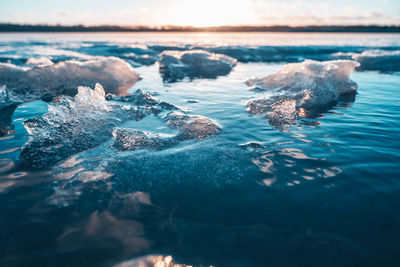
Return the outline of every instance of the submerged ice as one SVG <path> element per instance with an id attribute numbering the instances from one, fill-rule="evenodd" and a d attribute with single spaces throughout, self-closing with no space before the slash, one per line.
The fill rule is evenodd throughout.
<path id="1" fill-rule="evenodd" d="M 180 80 L 186 77 L 193 78 L 214 78 L 218 76 L 230 74 L 230 72 L 236 64 L 236 60 L 230 57 L 220 54 L 216 54 L 205 51 L 197 50 L 193 50 L 191 51 L 166 51 L 160 54 L 160 73 L 162 74 L 164 81 L 172 82 Z"/>
<path id="2" fill-rule="evenodd" d="M 276 73 L 262 78 L 251 79 L 246 82 L 253 90 L 262 91 L 266 93 L 260 97 L 250 100 L 247 104 L 249 112 L 255 114 L 264 114 L 272 125 L 292 124 L 298 116 L 306 117 L 310 114 L 315 114 L 321 110 L 326 109 L 337 102 L 345 95 L 354 94 L 357 89 L 357 84 L 349 78 L 350 73 L 360 64 L 354 61 L 342 60 L 320 62 L 318 61 L 306 60 L 305 62 L 288 64 Z"/>

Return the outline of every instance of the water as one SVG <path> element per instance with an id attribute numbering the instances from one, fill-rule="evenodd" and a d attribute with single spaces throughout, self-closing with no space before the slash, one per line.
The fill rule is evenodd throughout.
<path id="1" fill-rule="evenodd" d="M 173 146 L 158 150 L 141 149 L 132 151 L 118 151 L 112 147 L 113 138 L 45 169 L 36 169 L 22 164 L 19 158 L 20 149 L 30 136 L 21 122 L 47 112 L 47 103 L 37 100 L 19 104 L 12 115 L 12 127 L 16 130 L 0 138 L 0 266 L 115 266 L 170 266 L 176 264 L 200 266 L 398 266 L 400 261 L 398 241 L 400 237 L 400 142 L 400 77 L 397 72 L 369 71 L 353 71 L 349 77 L 359 86 L 354 101 L 341 101 L 316 116 L 296 119 L 293 125 L 273 126 L 262 116 L 246 112 L 246 102 L 262 93 L 250 90 L 244 82 L 250 77 L 262 77 L 276 72 L 289 62 L 300 61 L 308 52 L 277 62 L 245 62 L 241 59 L 229 74 L 212 79 L 186 79 L 173 83 L 163 83 L 157 64 L 141 64 L 122 55 L 121 49 L 140 46 L 145 50 L 151 45 L 186 47 L 190 46 L 213 47 L 229 46 L 252 47 L 262 46 L 287 47 L 314 46 L 318 51 L 331 46 L 331 54 L 350 50 L 359 53 L 370 48 L 392 51 L 400 47 L 399 35 L 372 34 L 110 34 L 4 34 L 0 36 L 1 60 L 22 66 L 28 57 L 47 56 L 54 62 L 73 58 L 86 61 L 85 56 L 119 56 L 130 62 L 142 77 L 129 91 L 141 88 L 162 100 L 177 106 L 189 114 L 198 114 L 215 120 L 223 128 L 219 134 L 200 140 L 185 140 Z M 127 121 L 120 126 L 170 135 L 175 133 L 157 117 L 149 116 L 139 122 Z"/>

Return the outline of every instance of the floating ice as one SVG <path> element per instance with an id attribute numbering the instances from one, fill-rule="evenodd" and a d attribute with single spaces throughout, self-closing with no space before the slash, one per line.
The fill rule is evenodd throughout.
<path id="1" fill-rule="evenodd" d="M 17 98 L 21 99 L 21 102 L 37 99 L 44 95 L 49 93 L 55 96 L 62 95 L 68 95 L 72 96 L 76 94 L 76 88 L 79 86 L 89 86 L 93 87 L 97 82 L 103 85 L 107 93 L 122 94 L 141 78 L 138 75 L 129 64 L 118 58 L 110 57 L 105 59 L 92 60 L 84 62 L 72 61 L 67 61 L 61 62 L 51 65 L 28 68 L 23 68 L 10 64 L 0 63 L 0 84 L 7 85 L 9 92 Z"/>
<path id="2" fill-rule="evenodd" d="M 263 96 L 249 101 L 247 104 L 249 112 L 255 114 L 265 114 L 272 125 L 292 124 L 298 115 L 304 117 L 321 109 L 324 109 L 340 100 L 343 95 L 350 94 L 354 94 L 357 89 L 357 84 L 349 79 L 349 74 L 360 64 L 354 61 L 342 60 L 320 62 L 318 61 L 306 60 L 305 62 L 288 64 L 275 74 L 260 78 L 247 80 L 247 84 L 254 90 L 268 91 L 268 95 Z"/>
<path id="3" fill-rule="evenodd" d="M 22 122 L 30 135 L 30 139 L 22 147 L 20 157 L 27 165 L 37 168 L 44 168 L 50 166 L 75 154 L 97 146 L 109 140 L 114 136 L 115 140 L 113 147 L 120 150 L 134 150 L 139 148 L 156 149 L 161 149 L 187 139 L 200 139 L 219 132 L 220 126 L 212 120 L 198 115 L 186 115 L 172 110 L 179 109 L 168 103 L 160 101 L 142 90 L 138 90 L 131 95 L 122 97 L 110 96 L 114 101 L 106 101 L 104 89 L 101 85 L 97 84 L 93 90 L 88 87 L 79 87 L 77 95 L 73 98 L 66 96 L 60 97 L 59 102 L 48 104 L 48 113 Z M 136 123 L 151 114 L 161 116 L 160 121 L 179 131 L 179 135 L 171 136 L 163 136 L 129 128 L 115 128 L 125 122 L 130 121 Z M 149 125 L 154 128 L 159 126 Z"/>
<path id="4" fill-rule="evenodd" d="M 10 129 L 11 119 L 15 109 L 17 105 L 9 98 L 8 92 L 6 86 L 0 86 L 0 136 L 4 136 L 12 131 L 12 129 Z"/>
<path id="5" fill-rule="evenodd" d="M 358 54 L 353 54 L 351 59 L 357 60 L 361 65 L 356 69 L 361 70 L 376 70 L 385 72 L 390 71 L 400 71 L 400 50 L 393 51 L 373 50 L 368 50 Z"/>
<path id="6" fill-rule="evenodd" d="M 10 105 L 13 103 L 9 97 L 8 92 L 6 88 L 6 86 L 0 86 L 0 109 L 1 109 Z"/>
<path id="7" fill-rule="evenodd" d="M 40 57 L 36 58 L 32 57 L 34 58 L 29 58 L 25 64 L 27 65 L 36 66 L 43 66 L 52 65 L 53 63 L 49 58 L 45 57 Z"/>
<path id="8" fill-rule="evenodd" d="M 176 137 L 181 140 L 192 139 L 202 139 L 209 136 L 218 134 L 222 127 L 215 121 L 206 117 L 198 115 L 192 115 L 184 114 L 180 112 L 175 111 L 168 114 L 165 119 L 167 123 L 170 127 L 174 129 L 178 129 L 181 133 Z"/>
<path id="9" fill-rule="evenodd" d="M 158 134 L 155 134 L 134 129 L 118 128 L 113 131 L 113 135 L 115 139 L 113 147 L 122 150 L 134 150 L 140 148 L 145 148 L 157 150 L 174 145 L 184 140 L 195 139 L 201 139 L 218 134 L 221 128 L 214 120 L 198 115 L 184 114 L 178 111 L 174 111 L 167 114 L 163 119 L 170 128 L 179 130 L 179 133 L 173 136 L 162 136 Z"/>
<path id="10" fill-rule="evenodd" d="M 141 148 L 151 149 L 158 150 L 163 148 L 173 143 L 173 140 L 171 139 L 162 138 L 161 136 L 147 132 L 140 131 L 135 129 L 127 128 L 118 128 L 113 131 L 113 136 L 115 140 L 113 147 L 123 151 L 128 150 L 133 150 Z"/>
<path id="11" fill-rule="evenodd" d="M 77 95 L 73 98 L 66 96 L 60 98 L 59 102 L 54 104 L 49 105 L 49 112 L 41 116 L 30 119 L 23 122 L 24 125 L 31 137 L 23 146 L 21 150 L 20 157 L 24 162 L 33 167 L 42 168 L 53 164 L 67 158 L 75 153 L 83 151 L 96 146 L 110 139 L 112 134 L 112 129 L 126 120 L 140 118 L 138 110 L 128 106 L 106 102 L 104 97 L 105 93 L 101 85 L 96 84 L 94 91 L 86 87 L 79 87 Z"/>
<path id="12" fill-rule="evenodd" d="M 161 54 L 160 67 L 160 72 L 163 76 L 164 81 L 172 82 L 188 77 L 193 78 L 197 77 L 202 78 L 214 78 L 221 75 L 227 75 L 236 64 L 236 60 L 227 56 L 219 54 L 214 54 L 209 52 L 198 50 L 194 50 L 190 51 L 166 51 Z"/>

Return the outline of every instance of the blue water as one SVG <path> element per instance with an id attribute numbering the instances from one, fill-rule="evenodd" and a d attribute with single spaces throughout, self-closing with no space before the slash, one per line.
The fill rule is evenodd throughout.
<path id="1" fill-rule="evenodd" d="M 197 266 L 400 266 L 400 165 L 400 76 L 398 72 L 356 71 L 349 76 L 359 86 L 354 101 L 341 102 L 316 117 L 298 119 L 294 125 L 274 128 L 263 116 L 247 113 L 245 103 L 259 93 L 250 90 L 244 82 L 251 77 L 262 77 L 276 72 L 289 62 L 302 60 L 298 58 L 277 62 L 239 62 L 228 75 L 210 79 L 187 79 L 173 83 L 164 83 L 158 71 L 158 64 L 143 64 L 130 62 L 143 79 L 130 88 L 131 93 L 139 88 L 156 93 L 158 98 L 173 104 L 190 113 L 205 116 L 218 122 L 222 128 L 220 134 L 201 140 L 187 140 L 164 150 L 117 151 L 111 147 L 112 140 L 77 154 L 55 166 L 39 170 L 21 164 L 18 152 L 29 136 L 21 121 L 47 113 L 47 103 L 37 100 L 19 105 L 12 116 L 12 124 L 16 131 L 0 137 L 0 266 L 160 266 L 186 265 Z M 30 56 L 46 55 L 55 62 L 75 57 L 60 50 L 87 55 L 110 55 L 110 47 L 124 48 L 141 45 L 206 46 L 311 46 L 321 48 L 332 47 L 338 51 L 354 50 L 361 51 L 371 48 L 394 49 L 400 46 L 400 35 L 360 34 L 198 34 L 84 34 L 16 34 L 0 36 L 1 61 L 21 65 Z M 155 119 L 148 118 L 126 126 L 161 131 Z M 82 183 L 76 180 L 77 174 L 89 181 Z M 113 50 L 113 57 L 121 52 Z M 300 56 L 307 58 L 307 51 Z"/>

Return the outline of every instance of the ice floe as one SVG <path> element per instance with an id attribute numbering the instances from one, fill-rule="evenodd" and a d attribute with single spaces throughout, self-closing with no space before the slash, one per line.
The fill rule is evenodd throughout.
<path id="1" fill-rule="evenodd" d="M 357 84 L 349 78 L 350 73 L 360 64 L 356 62 L 347 60 L 325 61 L 323 62 L 308 60 L 301 63 L 292 63 L 286 65 L 276 73 L 262 78 L 251 79 L 246 82 L 253 90 L 263 91 L 266 93 L 260 97 L 250 100 L 247 104 L 249 112 L 255 114 L 264 114 L 272 125 L 292 124 L 298 116 L 304 117 L 319 110 L 328 108 L 340 100 L 343 95 L 354 94 L 357 89 Z"/>
<path id="2" fill-rule="evenodd" d="M 3 136 L 9 133 L 14 130 L 10 129 L 12 115 L 17 106 L 9 97 L 8 92 L 6 86 L 0 86 L 0 136 Z"/>
<path id="3" fill-rule="evenodd" d="M 0 85 L 6 85 L 10 94 L 21 102 L 29 101 L 35 99 L 39 99 L 44 95 L 49 93 L 55 96 L 62 95 L 75 95 L 78 86 L 89 86 L 93 87 L 97 82 L 103 85 L 107 93 L 122 94 L 141 78 L 126 61 L 114 57 L 99 59 L 82 62 L 74 61 L 65 61 L 50 65 L 41 65 L 30 68 L 26 67 L 20 67 L 12 64 L 0 63 Z"/>
<path id="4" fill-rule="evenodd" d="M 138 118 L 138 111 L 131 107 L 107 102 L 104 97 L 105 93 L 101 85 L 97 84 L 94 90 L 86 87 L 79 87 L 77 95 L 73 98 L 67 96 L 61 97 L 58 103 L 50 104 L 48 106 L 49 111 L 43 115 L 23 122 L 26 129 L 30 135 L 30 139 L 25 143 L 21 149 L 20 158 L 27 164 L 33 167 L 40 168 L 52 165 L 74 154 L 96 146 L 106 141 L 111 138 L 113 128 L 126 120 Z"/>
<path id="5" fill-rule="evenodd" d="M 52 65 L 53 63 L 49 58 L 45 57 L 31 57 L 33 58 L 29 58 L 26 62 L 25 65 L 38 66 L 43 66 Z"/>
<path id="6" fill-rule="evenodd" d="M 219 133 L 221 129 L 221 126 L 213 120 L 199 115 L 185 114 L 178 111 L 172 111 L 162 118 L 170 128 L 178 130 L 178 133 L 174 135 L 162 135 L 129 128 L 118 128 L 113 131 L 113 135 L 115 139 L 114 147 L 120 150 L 134 150 L 140 148 L 145 148 L 157 150 L 171 146 L 179 143 L 180 141 L 194 139 L 203 139 L 209 136 L 215 135 Z"/>
<path id="7" fill-rule="evenodd" d="M 215 121 L 206 117 L 199 115 L 190 115 L 175 111 L 168 114 L 165 119 L 167 123 L 170 127 L 174 129 L 178 129 L 181 133 L 176 137 L 181 140 L 192 139 L 202 139 L 206 137 L 218 134 L 222 127 Z"/>
<path id="8" fill-rule="evenodd" d="M 150 94 L 140 89 L 128 96 L 120 96 L 108 95 L 108 99 L 113 101 L 107 101 L 104 89 L 100 84 L 96 84 L 94 90 L 88 87 L 78 87 L 78 93 L 75 97 L 63 96 L 57 102 L 48 104 L 48 112 L 41 116 L 26 120 L 23 123 L 30 136 L 29 140 L 22 147 L 20 157 L 26 165 L 36 168 L 46 168 L 75 154 L 97 146 L 115 137 L 113 147 L 118 150 L 153 149 L 158 150 L 188 139 L 201 139 L 218 133 L 221 127 L 214 121 L 200 115 L 190 115 L 179 112 L 176 106 L 156 99 Z M 134 127 L 136 122 L 149 115 L 156 116 L 169 128 L 176 129 L 177 133 L 169 136 L 148 132 L 133 128 L 126 128 L 120 127 L 126 122 L 132 121 L 131 126 Z M 150 125 L 154 128 L 160 126 Z"/>
<path id="9" fill-rule="evenodd" d="M 133 150 L 141 148 L 158 150 L 163 148 L 171 144 L 176 143 L 171 139 L 167 138 L 163 138 L 159 135 L 130 128 L 118 128 L 113 131 L 113 136 L 115 139 L 113 146 L 115 148 L 123 151 L 128 150 Z"/>
<path id="10" fill-rule="evenodd" d="M 164 81 L 171 82 L 180 80 L 186 77 L 193 78 L 214 78 L 218 76 L 229 74 L 237 62 L 235 59 L 221 54 L 216 54 L 205 51 L 197 50 L 192 50 L 190 51 L 166 51 L 160 54 L 160 73 L 162 74 Z"/>
<path id="11" fill-rule="evenodd" d="M 393 51 L 373 50 L 368 50 L 358 54 L 353 54 L 351 59 L 357 60 L 361 65 L 356 69 L 361 70 L 375 70 L 384 72 L 391 71 L 400 71 L 400 51 L 398 50 Z"/>

